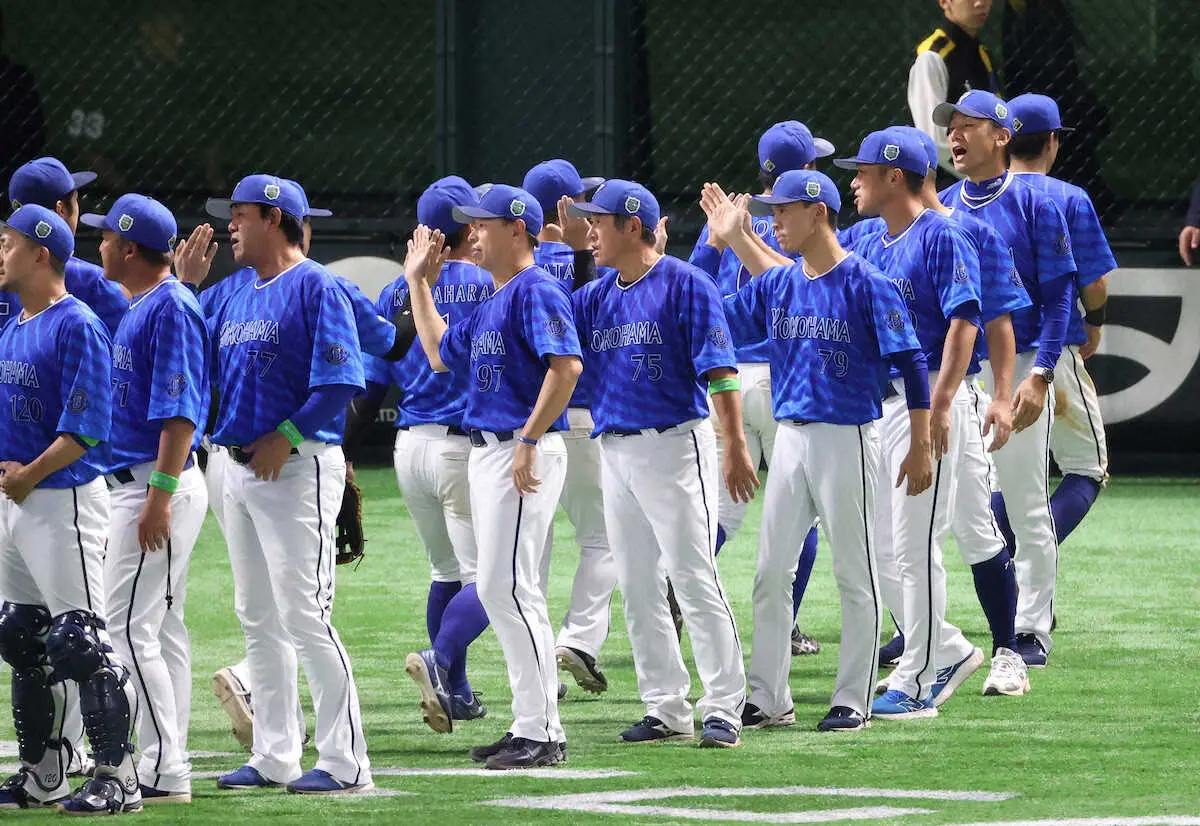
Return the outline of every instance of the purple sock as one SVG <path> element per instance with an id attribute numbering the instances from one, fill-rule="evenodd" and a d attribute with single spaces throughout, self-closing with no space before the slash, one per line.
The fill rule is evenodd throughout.
<path id="1" fill-rule="evenodd" d="M 437 637 L 445 610 L 450 601 L 460 590 L 462 586 L 460 582 L 444 582 L 432 581 L 430 587 L 427 602 L 426 618 L 427 630 L 431 644 Z"/>
<path id="2" fill-rule="evenodd" d="M 450 602 L 446 609 L 441 627 L 433 646 L 438 662 L 447 669 L 451 693 L 470 698 L 471 691 L 466 672 L 467 647 L 487 629 L 489 621 L 477 595 L 476 585 L 472 583 L 465 586 Z"/>
<path id="3" fill-rule="evenodd" d="M 1015 625 L 1015 616 L 1017 604 L 1017 586 L 1015 578 L 1015 569 L 1007 549 L 1003 549 L 991 559 L 971 566 L 977 596 L 986 618 L 993 638 L 993 655 L 997 647 L 1004 647 L 1015 651 L 1016 640 Z"/>
<path id="4" fill-rule="evenodd" d="M 796 575 L 793 586 L 793 618 L 795 622 L 810 578 L 817 554 L 818 540 L 818 531 L 814 525 L 806 536 L 800 553 Z"/>
<path id="5" fill-rule="evenodd" d="M 998 527 L 1005 541 L 1010 557 L 1016 555 L 1016 548 L 1015 537 L 1012 530 L 1007 513 L 1006 506 L 1002 493 L 994 492 L 991 497 L 991 507 Z"/>
<path id="6" fill-rule="evenodd" d="M 1071 534 L 1091 508 L 1101 490 L 1101 484 L 1092 478 L 1074 474 L 1066 474 L 1051 497 L 1051 509 L 1055 525 L 1057 542 L 1061 543 Z"/>
<path id="7" fill-rule="evenodd" d="M 718 523 L 715 546 L 714 556 L 718 555 L 726 541 L 726 534 L 723 528 Z"/>

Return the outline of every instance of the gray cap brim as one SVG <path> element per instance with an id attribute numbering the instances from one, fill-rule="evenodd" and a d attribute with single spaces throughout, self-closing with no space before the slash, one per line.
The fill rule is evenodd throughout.
<path id="1" fill-rule="evenodd" d="M 583 187 L 583 191 L 586 192 L 594 189 L 600 186 L 606 180 L 604 177 L 594 176 L 580 178 Z"/>
<path id="2" fill-rule="evenodd" d="M 464 224 L 469 224 L 475 221 L 485 219 L 491 219 L 505 217 L 498 214 L 493 213 L 479 207 L 469 206 L 456 206 L 452 208 L 452 217 L 457 221 Z"/>
<path id="3" fill-rule="evenodd" d="M 91 183 L 97 179 L 98 175 L 92 171 L 83 171 L 79 172 L 71 173 L 71 177 L 73 181 L 75 189 L 77 190 Z"/>
<path id="4" fill-rule="evenodd" d="M 827 157 L 832 155 L 836 150 L 834 144 L 824 138 L 814 137 L 814 145 L 816 157 Z"/>
<path id="5" fill-rule="evenodd" d="M 834 160 L 833 161 L 833 165 L 838 168 L 849 170 L 857 170 L 860 164 L 867 164 L 870 162 L 861 161 L 857 158 L 839 158 Z"/>
<path id="6" fill-rule="evenodd" d="M 597 215 L 609 215 L 616 214 L 591 202 L 576 202 L 568 206 L 568 213 L 574 217 L 585 218 Z"/>
<path id="7" fill-rule="evenodd" d="M 329 217 L 333 215 L 332 211 L 328 209 L 309 207 L 306 217 Z"/>
<path id="8" fill-rule="evenodd" d="M 225 199 L 211 198 L 206 201 L 205 210 L 210 216 L 229 220 L 232 216 L 232 203 L 231 199 Z"/>
<path id="9" fill-rule="evenodd" d="M 85 213 L 80 216 L 79 221 L 80 223 L 90 227 L 102 229 L 108 229 L 107 220 L 107 216 L 91 213 Z"/>

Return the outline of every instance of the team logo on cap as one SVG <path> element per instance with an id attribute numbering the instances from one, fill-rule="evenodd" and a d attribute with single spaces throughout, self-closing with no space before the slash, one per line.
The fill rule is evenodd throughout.
<path id="1" fill-rule="evenodd" d="M 773 172 L 776 166 L 772 160 L 766 159 L 763 164 L 764 169 L 768 172 Z"/>
<path id="2" fill-rule="evenodd" d="M 34 231 L 37 238 L 44 239 L 50 235 L 52 231 L 52 226 L 47 222 L 43 220 L 39 220 L 35 226 Z"/>
<path id="3" fill-rule="evenodd" d="M 640 209 L 641 203 L 640 199 L 632 195 L 625 198 L 624 206 L 625 210 L 631 215 L 635 214 Z"/>
<path id="4" fill-rule="evenodd" d="M 22 204 L 18 200 L 14 198 L 15 199 L 11 199 L 11 206 L 13 210 L 19 209 Z"/>
<path id="5" fill-rule="evenodd" d="M 134 226 L 134 219 L 127 214 L 122 214 L 118 220 L 118 226 L 121 231 L 128 231 Z"/>
<path id="6" fill-rule="evenodd" d="M 805 191 L 808 196 L 812 198 L 816 198 L 820 196 L 821 192 L 821 184 L 817 181 L 810 181 L 806 183 Z"/>
<path id="7" fill-rule="evenodd" d="M 279 186 L 275 184 L 267 184 L 264 188 L 264 193 L 265 197 L 271 200 L 275 200 L 279 198 L 281 191 Z"/>
<path id="8" fill-rule="evenodd" d="M 899 157 L 900 149 L 898 145 L 888 144 L 884 146 L 883 155 L 884 158 L 889 161 L 894 161 Z"/>
<path id="9" fill-rule="evenodd" d="M 896 332 L 903 330 L 905 326 L 903 315 L 898 309 L 892 309 L 887 312 L 886 318 L 886 322 L 889 329 Z"/>
<path id="10" fill-rule="evenodd" d="M 515 218 L 523 215 L 526 209 L 525 203 L 519 200 L 513 200 L 510 204 L 509 211 Z"/>
<path id="11" fill-rule="evenodd" d="M 177 235 L 173 235 L 169 237 L 167 242 L 168 250 L 172 250 L 176 247 L 177 241 Z"/>
<path id="12" fill-rule="evenodd" d="M 1013 125 L 1014 131 L 1019 132 L 1023 126 L 1023 122 L 1018 118 L 1013 118 Z"/>
<path id="13" fill-rule="evenodd" d="M 994 110 L 997 117 L 1002 120 L 1008 117 L 1008 110 L 1006 106 L 1002 103 L 997 103 Z"/>
<path id="14" fill-rule="evenodd" d="M 184 394 L 188 384 L 187 379 L 185 375 L 181 373 L 176 373 L 169 378 L 167 384 L 167 391 L 170 398 L 178 398 Z"/>
<path id="15" fill-rule="evenodd" d="M 85 411 L 89 405 L 89 399 L 86 391 L 81 388 L 76 388 L 70 395 L 68 399 L 67 406 L 70 413 L 79 414 Z"/>

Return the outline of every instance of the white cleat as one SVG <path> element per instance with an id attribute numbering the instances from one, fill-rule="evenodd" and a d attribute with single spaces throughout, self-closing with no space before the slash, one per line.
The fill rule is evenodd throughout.
<path id="1" fill-rule="evenodd" d="M 230 667 L 224 667 L 213 674 L 213 692 L 231 721 L 233 735 L 244 748 L 251 749 L 253 742 L 253 716 L 250 693 Z"/>
<path id="2" fill-rule="evenodd" d="M 1009 649 L 1000 647 L 992 658 L 990 671 L 984 682 L 982 692 L 983 696 L 1022 696 L 1031 690 L 1027 667 L 1020 655 Z"/>

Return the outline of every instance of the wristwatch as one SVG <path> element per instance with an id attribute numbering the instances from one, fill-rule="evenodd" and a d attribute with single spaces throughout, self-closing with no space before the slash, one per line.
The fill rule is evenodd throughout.
<path id="1" fill-rule="evenodd" d="M 1041 378 L 1047 385 L 1052 385 L 1054 380 L 1054 371 L 1049 368 L 1034 366 L 1031 371 L 1031 375 Z"/>

